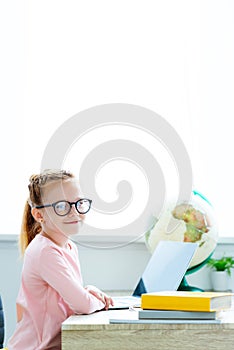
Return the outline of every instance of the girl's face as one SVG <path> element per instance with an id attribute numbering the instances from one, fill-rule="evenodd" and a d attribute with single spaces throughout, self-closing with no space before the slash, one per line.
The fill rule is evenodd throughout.
<path id="1" fill-rule="evenodd" d="M 86 215 L 78 213 L 74 204 L 69 213 L 64 216 L 60 216 L 56 214 L 53 207 L 44 208 L 39 210 L 42 210 L 43 220 L 42 227 L 44 231 L 48 234 L 53 233 L 61 233 L 67 236 L 73 235 L 78 233 L 83 221 Z M 43 201 L 43 205 L 50 204 L 63 200 L 71 202 L 75 202 L 81 198 L 81 194 L 78 185 L 77 180 L 73 179 L 66 180 L 60 181 L 50 184 L 44 189 L 42 199 Z"/>

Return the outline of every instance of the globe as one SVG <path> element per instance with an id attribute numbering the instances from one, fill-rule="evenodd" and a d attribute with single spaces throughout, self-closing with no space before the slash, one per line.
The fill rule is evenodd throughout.
<path id="1" fill-rule="evenodd" d="M 179 290 L 189 290 L 193 291 L 202 289 L 189 286 L 186 280 L 186 276 L 198 270 L 206 264 L 216 248 L 218 235 L 217 224 L 214 218 L 214 212 L 211 204 L 206 197 L 199 192 L 194 190 L 189 201 L 182 201 L 179 203 L 172 202 L 168 203 L 158 218 L 156 216 L 153 226 L 145 235 L 146 246 L 152 254 L 160 240 L 170 240 L 186 242 L 193 242 L 198 244 L 198 248 L 181 283 Z"/>

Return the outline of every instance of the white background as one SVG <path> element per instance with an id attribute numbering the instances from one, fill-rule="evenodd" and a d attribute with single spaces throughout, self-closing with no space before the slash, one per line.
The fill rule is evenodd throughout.
<path id="1" fill-rule="evenodd" d="M 167 120 L 176 130 L 186 145 L 192 162 L 194 175 L 194 187 L 204 194 L 212 202 L 219 224 L 219 235 L 229 237 L 234 235 L 232 224 L 234 188 L 232 184 L 234 176 L 232 151 L 234 147 L 232 120 L 234 109 L 234 2 L 225 0 L 181 1 L 166 0 L 156 1 L 62 1 L 58 0 L 22 1 L 3 0 L 0 4 L 1 67 L 0 90 L 1 135 L 0 139 L 1 155 L 0 190 L 1 234 L 14 234 L 19 232 L 23 206 L 27 196 L 28 176 L 39 171 L 43 152 L 51 136 L 62 123 L 75 114 L 87 108 L 106 103 L 131 103 L 151 109 Z M 102 189 L 102 183 L 99 178 L 99 185 Z"/>

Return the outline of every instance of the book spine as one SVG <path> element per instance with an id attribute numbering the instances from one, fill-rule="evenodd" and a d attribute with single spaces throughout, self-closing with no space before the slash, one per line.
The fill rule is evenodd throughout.
<path id="1" fill-rule="evenodd" d="M 205 298 L 201 299 L 194 298 L 192 297 L 188 298 L 174 297 L 166 297 L 156 296 L 158 297 L 147 295 L 142 295 L 141 300 L 141 308 L 144 309 L 149 309 L 170 310 L 193 311 L 211 311 L 210 306 L 209 299 Z"/>
<path id="2" fill-rule="evenodd" d="M 151 310 L 140 310 L 138 314 L 140 320 L 141 319 L 204 319 L 211 320 L 216 318 L 216 312 L 209 312 L 183 311 L 179 311 L 169 310 L 171 311 L 163 310 L 155 310 L 157 311 Z"/>

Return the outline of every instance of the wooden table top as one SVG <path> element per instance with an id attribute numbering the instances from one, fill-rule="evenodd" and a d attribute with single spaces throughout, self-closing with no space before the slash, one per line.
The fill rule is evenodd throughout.
<path id="1" fill-rule="evenodd" d="M 234 311 L 233 309 L 221 312 L 220 318 L 222 323 L 217 323 L 206 321 L 182 320 L 166 320 L 158 321 L 155 323 L 148 321 L 139 323 L 138 316 L 138 309 L 133 310 L 115 310 L 101 311 L 88 315 L 74 315 L 69 317 L 62 325 L 62 331 L 71 330 L 86 330 L 109 329 L 113 328 L 113 325 L 117 329 L 125 328 L 132 329 L 169 329 L 191 329 L 204 327 L 208 329 L 222 328 L 225 329 L 234 329 Z M 114 323 L 110 323 L 110 319 L 119 320 L 124 320 L 123 322 L 112 324 Z"/>

